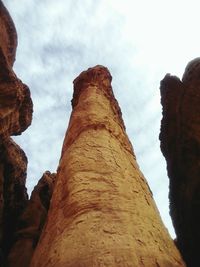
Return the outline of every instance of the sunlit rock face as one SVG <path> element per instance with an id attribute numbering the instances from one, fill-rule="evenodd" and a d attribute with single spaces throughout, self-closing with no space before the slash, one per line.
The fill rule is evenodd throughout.
<path id="1" fill-rule="evenodd" d="M 170 181 L 170 190 L 169 194 L 170 202 L 170 211 L 177 236 L 177 244 L 188 266 L 193 267 L 200 266 L 200 262 L 199 258 L 200 250 L 199 246 L 200 232 L 199 228 L 200 222 L 200 103 L 200 58 L 192 60 L 187 66 L 181 82 L 181 80 L 176 77 L 168 75 L 161 81 L 161 102 L 163 106 L 163 116 L 161 124 L 161 131 L 160 135 L 161 145 L 161 149 L 166 159 L 167 163 L 168 174 Z"/>
<path id="2" fill-rule="evenodd" d="M 132 267 L 151 266 L 185 266 L 175 246 L 161 220 L 145 178 L 139 170 L 131 144 L 126 134 L 119 106 L 113 94 L 111 86 L 111 75 L 105 67 L 97 66 L 82 73 L 74 82 L 74 94 L 72 102 L 73 109 L 65 138 L 56 181 L 46 224 L 31 263 L 30 267 L 65 267 L 69 267 L 126 266 Z"/>

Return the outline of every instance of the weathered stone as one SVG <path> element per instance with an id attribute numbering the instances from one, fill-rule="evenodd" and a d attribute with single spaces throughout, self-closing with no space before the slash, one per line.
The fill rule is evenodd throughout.
<path id="1" fill-rule="evenodd" d="M 121 266 L 137 267 L 146 266 L 174 267 L 184 265 L 179 253 L 162 222 L 146 181 L 137 164 L 132 147 L 125 132 L 120 109 L 111 89 L 111 76 L 108 70 L 101 66 L 96 66 L 81 74 L 74 82 L 74 96 L 72 101 L 73 109 L 68 129 L 65 138 L 55 186 L 48 215 L 47 222 L 33 256 L 30 267 L 69 267 Z"/>
<path id="2" fill-rule="evenodd" d="M 17 33 L 13 22 L 8 12 L 2 2 L 0 0 L 0 266 L 5 267 L 5 261 L 14 239 L 14 233 L 16 229 L 17 221 L 27 203 L 28 198 L 27 196 L 25 184 L 26 177 L 27 159 L 24 152 L 20 148 L 9 136 L 20 134 L 30 125 L 32 118 L 32 102 L 30 96 L 30 92 L 27 86 L 22 83 L 16 76 L 12 69 L 15 58 L 17 43 Z"/>
<path id="3" fill-rule="evenodd" d="M 30 199 L 26 208 L 20 217 L 18 223 L 17 228 L 15 232 L 15 242 L 10 251 L 8 258 L 8 267 L 28 267 L 34 250 L 36 246 L 40 236 L 43 227 L 45 222 L 53 190 L 53 187 L 55 179 L 55 174 L 52 174 L 48 171 L 44 173 L 44 174 L 33 191 Z"/>
<path id="4" fill-rule="evenodd" d="M 177 244 L 188 266 L 193 267 L 200 266 L 199 254 L 200 250 L 199 246 L 200 234 L 199 226 L 200 224 L 200 182 L 199 178 L 200 170 L 200 87 L 200 57 L 189 63 L 181 81 L 176 77 L 167 75 L 161 83 L 161 102 L 163 106 L 163 116 L 161 124 L 161 131 L 160 135 L 161 145 L 161 149 L 166 159 L 167 163 L 168 174 L 170 179 L 170 190 L 169 194 L 170 202 L 170 210 L 177 237 Z"/>
<path id="5" fill-rule="evenodd" d="M 17 43 L 17 35 L 16 31 L 15 26 L 7 10 L 1 0 L 0 1 L 0 37 L 1 35 L 0 42 L 0 48 L 1 52 L 4 56 L 9 66 L 13 66 L 13 64 L 15 60 L 16 51 Z"/>
<path id="6" fill-rule="evenodd" d="M 0 64 L 0 144 L 4 138 L 5 139 L 11 135 L 16 135 L 20 134 L 30 125 L 32 118 L 32 101 L 30 97 L 30 93 L 29 88 L 18 79 L 12 70 L 12 66 L 14 62 L 17 43 L 17 35 L 14 24 L 8 12 L 1 1 L 0 2 Z"/>
<path id="7" fill-rule="evenodd" d="M 13 242 L 17 221 L 20 215 L 25 207 L 27 203 L 28 197 L 26 191 L 25 183 L 26 179 L 27 159 L 22 149 L 10 138 L 6 140 L 0 148 L 0 183 L 1 181 L 0 190 L 0 205 L 1 211 L 0 232 L 0 249 L 5 258 L 8 253 Z"/>

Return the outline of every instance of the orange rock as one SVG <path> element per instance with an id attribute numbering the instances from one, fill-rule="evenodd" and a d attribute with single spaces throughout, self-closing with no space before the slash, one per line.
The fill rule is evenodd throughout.
<path id="1" fill-rule="evenodd" d="M 108 70 L 101 66 L 97 66 L 82 73 L 74 82 L 74 96 L 72 101 L 73 111 L 65 138 L 56 181 L 46 225 L 34 254 L 30 267 L 66 267 L 125 266 L 129 267 L 154 266 L 166 267 L 173 266 L 185 266 L 180 255 L 161 220 L 150 190 L 144 177 L 140 171 L 135 158 L 132 146 L 126 134 L 119 106 L 113 94 L 111 86 L 111 76 Z"/>

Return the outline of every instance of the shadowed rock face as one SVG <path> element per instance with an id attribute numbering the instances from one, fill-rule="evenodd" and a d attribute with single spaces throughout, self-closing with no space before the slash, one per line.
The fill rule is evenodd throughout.
<path id="1" fill-rule="evenodd" d="M 30 267 L 69 267 L 121 266 L 137 267 L 146 266 L 158 266 L 162 267 L 177 266 L 185 266 L 174 244 L 162 223 L 148 186 L 136 162 L 133 150 L 126 134 L 119 107 L 111 87 L 111 76 L 108 70 L 101 66 L 97 66 L 82 73 L 74 82 L 73 110 L 64 142 L 54 190 L 46 224 L 34 254 Z"/>
<path id="2" fill-rule="evenodd" d="M 15 232 L 14 240 L 14 244 L 13 244 L 8 257 L 8 267 L 27 267 L 29 266 L 32 255 L 37 244 L 46 219 L 47 214 L 49 207 L 54 185 L 55 179 L 55 174 L 50 174 L 52 173 L 46 171 L 35 187 L 32 193 L 27 205 L 22 214 L 19 218 Z"/>
<path id="3" fill-rule="evenodd" d="M 199 254 L 200 250 L 199 246 L 200 234 L 199 226 L 200 224 L 200 103 L 200 57 L 189 63 L 183 76 L 182 81 L 177 77 L 168 75 L 161 81 L 161 102 L 163 106 L 163 116 L 161 124 L 161 131 L 160 135 L 161 145 L 161 149 L 166 159 L 167 163 L 168 175 L 170 179 L 170 190 L 169 194 L 170 202 L 170 211 L 177 236 L 177 244 L 188 266 L 195 267 L 200 266 Z"/>
<path id="4" fill-rule="evenodd" d="M 0 177 L 0 200 L 1 198 L 0 207 L 0 249 L 5 258 L 10 249 L 12 243 L 14 239 L 14 232 L 16 227 L 17 219 L 23 210 L 26 206 L 28 198 L 26 191 L 25 183 L 26 177 L 27 159 L 24 153 L 16 143 L 10 138 L 6 140 L 0 148 L 0 170 L 1 168 Z"/>

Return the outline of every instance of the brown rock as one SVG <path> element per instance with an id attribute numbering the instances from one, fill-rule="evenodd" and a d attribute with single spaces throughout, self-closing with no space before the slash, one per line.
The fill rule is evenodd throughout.
<path id="1" fill-rule="evenodd" d="M 32 118 L 32 101 L 30 97 L 30 93 L 29 88 L 18 79 L 12 70 L 12 66 L 15 59 L 15 55 L 17 43 L 17 36 L 14 24 L 8 12 L 1 1 L 0 2 L 0 64 L 0 142 L 11 135 L 16 135 L 20 134 L 30 125 Z"/>
<path id="2" fill-rule="evenodd" d="M 13 64 L 15 60 L 16 51 L 17 43 L 17 35 L 16 31 L 15 26 L 7 10 L 1 0 L 0 1 L 0 37 L 1 35 L 0 42 L 0 49 L 2 54 L 4 55 L 7 62 L 9 66 L 13 66 Z"/>
<path id="3" fill-rule="evenodd" d="M 33 191 L 30 199 L 26 208 L 20 217 L 18 223 L 17 228 L 15 232 L 15 242 L 9 254 L 8 259 L 8 267 L 28 267 L 34 250 L 36 246 L 40 236 L 43 227 L 45 222 L 53 190 L 53 187 L 55 179 L 55 174 L 52 174 L 48 171 L 44 173 L 44 174 Z"/>
<path id="4" fill-rule="evenodd" d="M 177 266 L 185 266 L 175 246 L 161 220 L 147 183 L 136 162 L 132 147 L 125 132 L 125 128 L 123 123 L 119 106 L 113 95 L 111 84 L 111 76 L 108 70 L 101 66 L 96 66 L 81 74 L 74 82 L 74 96 L 72 101 L 73 109 L 68 129 L 65 138 L 55 186 L 46 225 L 34 254 L 30 267 L 69 267 L 121 266 L 137 267 L 146 266 L 158 266 L 162 267 Z"/>
<path id="5" fill-rule="evenodd" d="M 168 174 L 170 179 L 170 190 L 169 194 L 170 202 L 170 211 L 177 236 L 177 244 L 188 266 L 193 267 L 200 266 L 199 254 L 200 250 L 199 246 L 200 232 L 199 228 L 200 222 L 200 182 L 199 178 L 200 168 L 200 104 L 200 57 L 189 63 L 183 76 L 182 82 L 176 77 L 167 75 L 161 83 L 161 102 L 163 106 L 163 116 L 161 124 L 161 131 L 160 135 L 161 145 L 161 149 L 166 159 L 167 163 Z"/>
<path id="6" fill-rule="evenodd" d="M 25 185 L 27 164 L 27 159 L 23 151 L 11 138 L 5 141 L 3 145 L 1 145 L 0 150 L 0 199 L 1 200 L 0 205 L 0 247 L 1 253 L 5 258 L 8 253 L 13 242 L 16 225 L 19 217 L 25 207 L 27 203 L 28 198 Z"/>
<path id="7" fill-rule="evenodd" d="M 22 83 L 16 76 L 12 69 L 15 58 L 17 43 L 17 35 L 14 24 L 8 12 L 2 2 L 0 0 L 0 266 L 5 267 L 6 258 L 14 240 L 14 235 L 16 228 L 17 221 L 23 210 L 26 206 L 28 200 L 25 186 L 27 162 L 27 159 L 24 152 L 20 148 L 9 136 L 20 134 L 30 125 L 32 118 L 32 102 L 30 96 L 30 92 L 27 86 Z"/>

